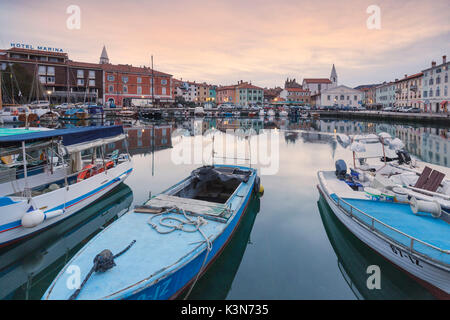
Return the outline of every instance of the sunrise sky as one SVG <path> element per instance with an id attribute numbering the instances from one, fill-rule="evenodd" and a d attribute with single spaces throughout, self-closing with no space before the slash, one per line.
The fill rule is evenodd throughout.
<path id="1" fill-rule="evenodd" d="M 295 78 L 300 82 L 303 78 L 320 77 L 329 77 L 332 64 L 336 65 L 340 84 L 351 86 L 392 80 L 421 71 L 429 66 L 432 59 L 440 63 L 443 55 L 450 56 L 450 13 L 448 0 L 418 1 L 310 0 L 240 0 L 206 1 L 186 0 L 144 1 L 134 0 L 110 1 L 44 0 L 36 1 L 0 0 L 0 48 L 9 48 L 11 42 L 50 46 L 62 48 L 73 61 L 97 62 L 104 44 L 107 49 L 111 63 L 150 65 L 150 54 L 154 55 L 155 69 L 172 74 L 177 78 L 224 85 L 235 83 L 241 79 L 263 87 L 283 86 L 286 77 Z M 69 16 L 65 11 L 69 5 L 78 5 L 81 10 L 81 29 L 69 30 L 65 24 Z M 381 30 L 369 30 L 365 24 L 370 15 L 365 11 L 369 5 L 378 5 L 381 10 Z"/>

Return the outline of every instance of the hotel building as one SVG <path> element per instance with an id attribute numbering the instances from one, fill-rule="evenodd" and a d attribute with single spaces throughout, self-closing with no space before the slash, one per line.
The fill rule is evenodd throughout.
<path id="1" fill-rule="evenodd" d="M 8 64 L 16 64 L 23 68 L 24 72 L 32 79 L 31 88 L 31 93 L 32 99 L 48 99 L 51 103 L 72 102 L 101 102 L 103 97 L 103 71 L 100 65 L 91 63 L 78 62 L 70 60 L 67 53 L 13 47 L 5 50 L 0 50 L 0 70 L 4 70 Z M 17 101 L 21 103 L 28 103 L 29 97 L 23 96 L 24 101 Z"/>
<path id="2" fill-rule="evenodd" d="M 33 79 L 32 92 L 35 99 L 48 99 L 52 103 L 73 102 L 87 102 L 121 106 L 126 105 L 131 105 L 134 99 L 153 101 L 157 103 L 169 103 L 174 101 L 172 93 L 172 76 L 146 67 L 135 67 L 131 65 L 115 65 L 110 63 L 104 46 L 99 63 L 89 63 L 70 60 L 67 53 L 59 51 L 51 51 L 28 49 L 33 47 L 28 45 L 23 47 L 14 47 L 4 50 L 0 50 L 0 71 L 11 63 L 20 65 Z M 23 98 L 27 100 L 20 103 L 28 103 L 28 96 Z M 152 86 L 152 76 L 154 81 L 154 86 Z"/>

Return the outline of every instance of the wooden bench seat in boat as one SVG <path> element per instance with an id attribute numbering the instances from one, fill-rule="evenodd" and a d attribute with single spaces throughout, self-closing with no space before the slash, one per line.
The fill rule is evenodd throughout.
<path id="1" fill-rule="evenodd" d="M 213 218 L 211 219 L 226 221 L 230 217 L 232 213 L 226 205 L 221 203 L 217 203 L 206 201 L 188 198 L 173 196 L 164 194 L 160 194 L 147 201 L 143 207 L 136 207 L 134 212 L 145 212 L 139 209 L 145 209 L 145 206 L 156 208 L 169 208 L 174 207 L 185 210 L 187 214 L 199 216 L 202 216 L 206 218 Z"/>
<path id="2" fill-rule="evenodd" d="M 431 169 L 430 167 L 426 166 L 423 170 L 416 183 L 414 186 L 416 188 L 423 189 L 429 191 L 436 192 L 443 180 L 445 176 L 446 175 L 436 170 Z"/>

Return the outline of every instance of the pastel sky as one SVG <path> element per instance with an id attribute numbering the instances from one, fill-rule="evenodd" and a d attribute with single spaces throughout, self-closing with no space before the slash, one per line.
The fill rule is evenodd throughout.
<path id="1" fill-rule="evenodd" d="M 223 0 L 219 1 L 181 0 L 123 0 L 119 1 L 49 0 L 29 1 L 17 0 L 0 0 L 0 48 L 8 48 L 12 42 L 58 47 L 67 52 L 73 61 L 97 62 L 104 44 L 111 62 L 136 65 L 149 65 L 153 53 L 155 69 L 172 74 L 177 78 L 227 85 L 242 80 L 264 87 L 282 86 L 287 77 L 294 78 L 329 77 L 332 65 L 336 65 L 339 83 L 351 86 L 388 81 L 421 71 L 429 66 L 432 60 L 441 63 L 443 54 L 450 58 L 450 6 L 448 0 L 425 1 L 421 0 L 319 0 Z M 70 15 L 65 12 L 70 5 L 78 5 L 81 10 L 81 29 L 69 30 L 65 23 Z M 371 14 L 365 12 L 370 5 L 378 5 L 381 11 L 381 30 L 368 29 L 366 23 Z"/>

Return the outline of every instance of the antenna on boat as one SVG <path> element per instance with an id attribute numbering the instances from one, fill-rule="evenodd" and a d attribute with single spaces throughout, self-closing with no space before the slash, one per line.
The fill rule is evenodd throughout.
<path id="1" fill-rule="evenodd" d="M 152 176 L 154 176 L 154 159 L 155 143 L 154 124 L 152 124 Z"/>
<path id="2" fill-rule="evenodd" d="M 213 130 L 212 145 L 212 165 L 214 168 L 214 157 L 215 153 L 214 148 L 214 144 L 215 130 L 214 132 Z M 213 129 L 214 130 L 214 126 Z"/>

